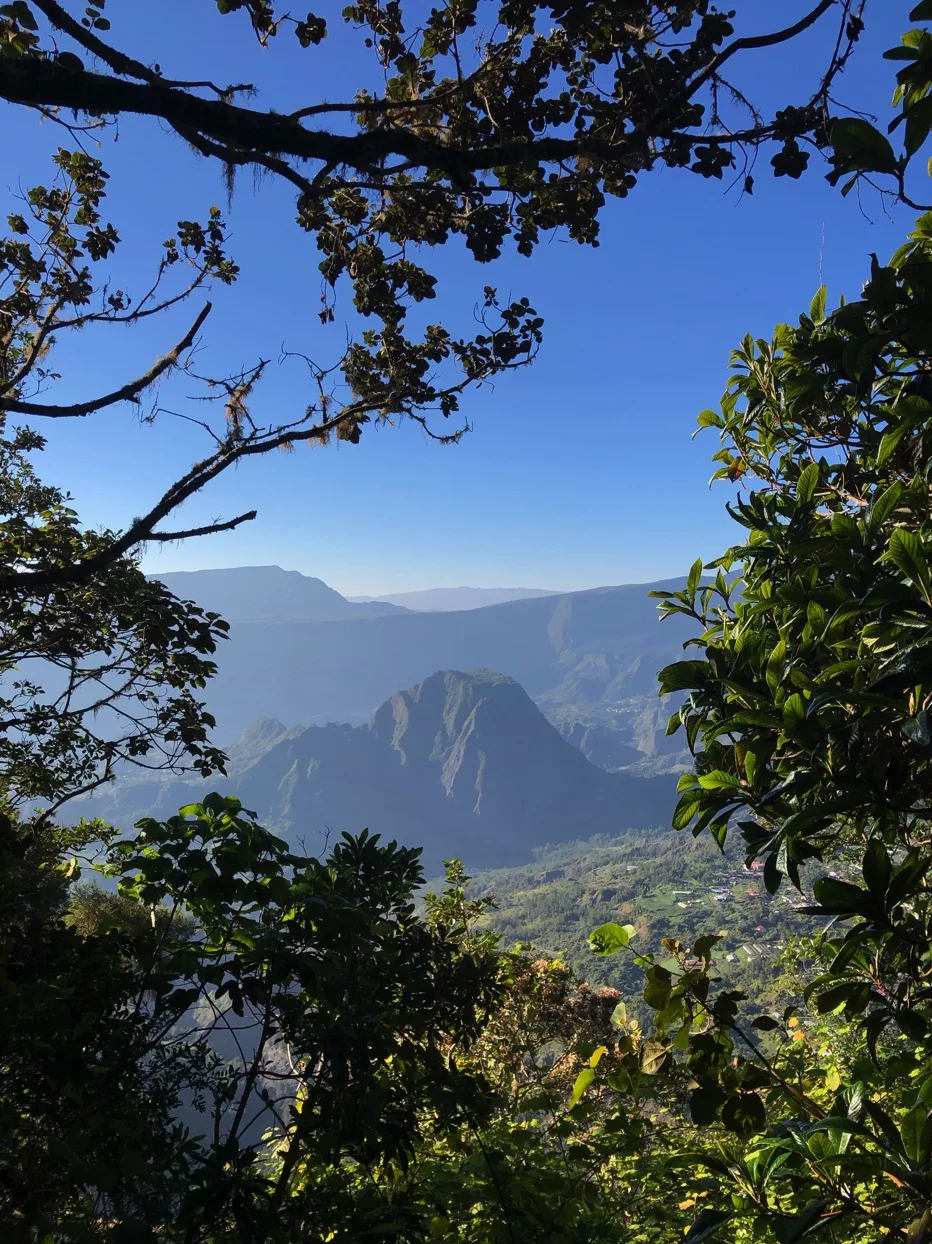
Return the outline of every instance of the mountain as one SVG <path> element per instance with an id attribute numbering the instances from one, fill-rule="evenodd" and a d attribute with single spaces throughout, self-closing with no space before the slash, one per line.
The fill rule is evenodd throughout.
<path id="1" fill-rule="evenodd" d="M 216 611 L 230 623 L 246 621 L 317 621 L 356 620 L 408 612 L 404 608 L 387 602 L 353 603 L 319 579 L 275 566 L 242 567 L 166 573 L 154 576 L 178 597 L 193 600 L 204 608 Z"/>
<path id="2" fill-rule="evenodd" d="M 232 741 L 261 716 L 302 724 L 365 721 L 397 687 L 417 684 L 439 669 L 497 669 L 517 680 L 548 713 L 566 712 L 568 706 L 623 705 L 618 721 L 632 727 L 649 702 L 656 704 L 656 670 L 682 656 L 682 642 L 692 633 L 686 621 L 677 615 L 662 624 L 648 592 L 653 588 L 676 589 L 684 581 L 677 579 L 660 583 L 602 588 L 501 604 L 470 611 L 427 613 L 401 612 L 369 619 L 330 621 L 238 621 L 217 655 L 218 672 L 204 693 L 220 725 L 219 738 Z"/>
<path id="3" fill-rule="evenodd" d="M 269 827 L 315 851 L 324 832 L 369 830 L 424 848 L 427 867 L 435 870 L 447 856 L 460 855 L 470 868 L 523 862 L 543 844 L 667 825 L 676 797 L 673 777 L 636 778 L 599 769 L 562 738 L 515 680 L 486 670 L 465 673 L 445 669 L 386 700 L 366 725 L 329 724 L 288 730 L 275 721 L 258 722 L 231 752 L 231 774 L 218 785 L 237 794 Z M 124 828 L 143 815 L 168 816 L 219 783 L 163 781 L 118 784 L 111 795 L 93 799 L 93 812 Z"/>
<path id="4" fill-rule="evenodd" d="M 389 603 L 416 611 L 436 612 L 469 610 L 515 600 L 536 598 L 561 594 L 552 590 L 531 588 L 489 588 L 456 587 L 452 588 L 436 588 L 417 591 L 390 594 L 377 597 L 348 597 L 350 601 L 364 602 Z"/>

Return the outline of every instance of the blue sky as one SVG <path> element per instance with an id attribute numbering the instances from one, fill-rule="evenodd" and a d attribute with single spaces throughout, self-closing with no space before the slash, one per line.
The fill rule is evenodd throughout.
<path id="1" fill-rule="evenodd" d="M 442 279 L 433 315 L 463 326 L 484 284 L 531 300 L 546 320 L 544 347 L 536 364 L 469 398 L 465 407 L 475 430 L 457 447 L 436 446 L 416 426 L 370 430 L 359 445 L 274 455 L 232 471 L 181 513 L 186 526 L 257 507 L 259 518 L 236 532 L 155 551 L 144 560 L 147 571 L 271 563 L 319 576 L 348 594 L 464 584 L 572 589 L 668 576 L 719 552 L 732 538 L 722 487 L 708 490 L 714 435 L 691 439 L 698 410 L 716 403 L 726 381 L 728 351 L 747 330 L 761 336 L 807 307 L 823 273 L 831 300 L 858 293 L 872 251 L 889 255 L 909 227 L 910 213 L 887 218 L 878 201 L 843 200 L 816 165 L 799 183 L 772 179 L 764 157 L 750 198 L 681 171 L 646 175 L 628 200 L 611 204 L 603 219 L 601 248 L 592 251 L 554 236 L 528 261 L 513 255 L 481 268 L 455 248 L 426 262 Z M 318 325 L 319 257 L 312 241 L 293 226 L 293 197 L 281 186 L 242 179 L 229 209 L 233 250 L 244 274 L 236 288 L 218 292 L 203 347 L 213 371 L 260 355 L 277 358 L 282 344 L 324 360 L 340 354 L 347 330 L 345 295 L 332 327 Z M 360 77 L 350 35 L 336 27 L 321 51 L 302 53 L 290 38 L 259 54 L 239 20 L 218 18 L 208 0 L 114 0 L 111 37 L 172 75 L 258 80 L 261 101 L 280 107 L 322 96 L 346 98 Z M 121 527 L 207 449 L 193 426 L 170 418 L 144 427 L 127 407 L 91 419 L 42 427 L 50 437 L 41 472 L 70 490 L 86 523 Z M 153 124 L 126 120 L 103 140 L 102 158 L 112 174 L 110 214 L 124 238 L 115 275 L 139 289 L 174 221 L 226 202 L 218 171 Z M 57 400 L 90 395 L 123 380 L 173 343 L 197 307 L 155 326 L 64 343 L 55 361 L 63 376 Z M 893 68 L 880 57 L 907 27 L 910 2 L 871 0 L 866 37 L 837 93 L 843 101 L 888 117 Z M 765 111 L 798 99 L 823 60 L 828 30 L 755 60 L 743 80 Z M 8 163 L 0 172 L 0 195 L 49 178 L 47 156 L 63 136 L 12 109 L 0 110 Z M 275 367 L 260 393 L 257 414 L 300 412 L 308 399 L 299 370 Z M 773 3 L 740 5 L 748 31 L 768 29 L 775 7 L 786 23 L 811 7 L 795 0 Z"/>

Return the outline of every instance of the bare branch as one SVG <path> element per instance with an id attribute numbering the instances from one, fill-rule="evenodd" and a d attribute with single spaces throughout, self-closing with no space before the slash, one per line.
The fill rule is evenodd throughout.
<path id="1" fill-rule="evenodd" d="M 213 304 L 207 302 L 188 331 L 172 350 L 158 360 L 146 373 L 109 394 L 88 401 L 64 405 L 48 405 L 9 398 L 0 398 L 0 410 L 18 414 L 55 418 L 82 417 L 123 401 L 137 401 L 139 394 L 149 387 L 161 376 L 176 365 L 183 352 L 191 347 L 199 330 L 210 313 Z"/>
<path id="2" fill-rule="evenodd" d="M 257 516 L 257 510 L 251 510 L 233 519 L 206 525 L 202 527 L 173 532 L 163 532 L 153 531 L 146 538 L 148 542 L 164 542 L 179 541 L 191 538 L 232 530 L 245 522 L 254 520 Z"/>

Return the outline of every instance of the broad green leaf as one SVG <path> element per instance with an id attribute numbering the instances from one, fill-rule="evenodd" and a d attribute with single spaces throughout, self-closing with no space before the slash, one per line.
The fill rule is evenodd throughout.
<path id="1" fill-rule="evenodd" d="M 886 892 L 891 879 L 892 867 L 886 847 L 880 839 L 873 839 L 868 845 L 864 854 L 862 872 L 864 879 L 870 891 L 882 899 Z"/>
<path id="2" fill-rule="evenodd" d="M 689 1107 L 691 1119 L 697 1126 L 704 1127 L 715 1121 L 720 1107 L 725 1099 L 725 1093 L 718 1083 L 712 1081 L 701 1085 L 689 1095 Z"/>
<path id="3" fill-rule="evenodd" d="M 927 96 L 911 104 L 906 114 L 905 135 L 905 148 L 907 156 L 912 156 L 921 148 L 928 138 L 932 127 L 932 96 Z"/>
<path id="4" fill-rule="evenodd" d="M 872 902 L 869 893 L 860 887 L 834 878 L 824 877 L 816 881 L 813 892 L 822 909 L 829 914 L 843 915 L 867 914 L 872 908 Z"/>
<path id="5" fill-rule="evenodd" d="M 888 548 L 888 556 L 906 577 L 919 585 L 924 582 L 928 572 L 928 563 L 922 541 L 915 533 L 904 528 L 897 528 L 891 535 Z"/>
<path id="6" fill-rule="evenodd" d="M 702 805 L 702 800 L 693 793 L 679 799 L 671 821 L 672 827 L 677 830 L 684 829 L 694 817 Z"/>
<path id="7" fill-rule="evenodd" d="M 749 785 L 753 787 L 756 779 L 759 767 L 759 761 L 756 753 L 752 751 L 747 751 L 744 756 L 744 766 L 746 779 Z"/>
<path id="8" fill-rule="evenodd" d="M 810 310 L 810 318 L 816 323 L 820 323 L 824 320 L 825 316 L 827 293 L 827 287 L 822 283 L 811 301 Z"/>
<path id="9" fill-rule="evenodd" d="M 630 941 L 636 934 L 636 927 L 630 924 L 623 926 L 613 922 L 608 922 L 591 931 L 588 941 L 590 949 L 594 954 L 601 956 L 609 956 L 617 953 L 628 945 Z"/>
<path id="10" fill-rule="evenodd" d="M 695 560 L 690 569 L 687 580 L 687 594 L 691 601 L 695 599 L 695 596 L 700 583 L 703 567 L 702 558 Z"/>
<path id="11" fill-rule="evenodd" d="M 904 422 L 886 431 L 881 438 L 877 453 L 877 466 L 884 466 L 892 456 L 905 436 L 910 430 L 910 423 Z"/>
<path id="12" fill-rule="evenodd" d="M 803 504 L 809 503 L 812 499 L 819 481 L 820 471 L 818 463 L 813 462 L 807 465 L 800 474 L 796 489 L 797 500 Z"/>
<path id="13" fill-rule="evenodd" d="M 792 732 L 805 722 L 807 715 L 807 705 L 805 700 L 799 693 L 795 693 L 786 700 L 783 710 L 783 721 L 784 727 L 788 732 Z"/>
<path id="14" fill-rule="evenodd" d="M 665 1008 L 669 1000 L 672 987 L 672 978 L 670 972 L 658 965 L 651 965 L 645 973 L 644 1001 L 654 1010 L 661 1011 Z"/>
<path id="15" fill-rule="evenodd" d="M 907 1113 L 899 1128 L 903 1149 L 912 1166 L 919 1167 L 924 1165 L 928 1157 L 928 1127 L 930 1112 L 924 1104 L 919 1104 Z"/>
<path id="16" fill-rule="evenodd" d="M 767 662 L 765 674 L 768 685 L 772 690 L 776 689 L 782 678 L 787 649 L 785 640 L 781 638 L 771 652 Z"/>
<path id="17" fill-rule="evenodd" d="M 895 510 L 902 493 L 902 486 L 899 481 L 895 481 L 873 502 L 870 511 L 870 526 L 875 530 L 882 526 Z"/>
<path id="18" fill-rule="evenodd" d="M 714 945 L 722 939 L 720 934 L 707 934 L 694 939 L 692 948 L 693 954 L 696 958 L 708 959 L 711 955 Z"/>
<path id="19" fill-rule="evenodd" d="M 623 1028 L 627 1022 L 627 1012 L 625 1003 L 623 1001 L 618 1003 L 611 1014 L 610 1021 L 613 1026 L 619 1028 Z"/>
<path id="20" fill-rule="evenodd" d="M 595 1078 L 595 1070 L 591 1067 L 584 1067 L 578 1075 L 575 1081 L 569 1103 L 569 1109 L 571 1109 L 577 1104 L 593 1082 Z"/>
<path id="21" fill-rule="evenodd" d="M 841 1009 L 860 988 L 860 982 L 847 981 L 839 984 L 817 995 L 815 999 L 815 1008 L 818 1014 L 826 1014 Z"/>
<path id="22" fill-rule="evenodd" d="M 639 1066 L 642 1073 L 652 1076 L 658 1074 L 663 1068 L 669 1056 L 669 1046 L 659 1041 L 647 1040 L 642 1043 L 639 1052 Z"/>
<path id="23" fill-rule="evenodd" d="M 779 1021 L 770 1016 L 764 1015 L 755 1018 L 751 1021 L 753 1027 L 762 1031 L 771 1031 L 780 1027 Z"/>
<path id="24" fill-rule="evenodd" d="M 888 173 L 896 171 L 897 161 L 891 144 L 883 134 L 867 121 L 858 117 L 841 117 L 832 123 L 831 141 L 836 153 L 836 158 L 841 157 L 841 167 L 847 171 L 870 171 Z"/>
<path id="25" fill-rule="evenodd" d="M 708 680 L 710 671 L 706 662 L 695 660 L 677 662 L 665 667 L 660 672 L 658 676 L 660 684 L 661 694 L 690 689 L 702 686 Z"/>
<path id="26" fill-rule="evenodd" d="M 709 790 L 732 789 L 741 789 L 741 781 L 734 775 L 721 770 L 715 770 L 709 773 L 699 775 L 699 783 L 702 788 Z"/>

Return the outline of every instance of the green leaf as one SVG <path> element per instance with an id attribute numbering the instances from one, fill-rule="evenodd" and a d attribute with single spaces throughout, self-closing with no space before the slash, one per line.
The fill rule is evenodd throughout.
<path id="1" fill-rule="evenodd" d="M 639 1066 L 642 1073 L 651 1076 L 658 1074 L 663 1068 L 669 1056 L 669 1046 L 659 1041 L 648 1040 L 643 1042 L 639 1050 Z"/>
<path id="2" fill-rule="evenodd" d="M 84 69 L 83 63 L 77 56 L 72 53 L 65 51 L 56 54 L 55 60 L 58 65 L 72 72 L 81 73 Z"/>
<path id="3" fill-rule="evenodd" d="M 691 602 L 694 601 L 696 593 L 700 583 L 703 567 L 702 558 L 695 561 L 691 567 L 688 575 L 686 590 Z"/>
<path id="4" fill-rule="evenodd" d="M 578 1075 L 575 1081 L 569 1103 L 569 1109 L 572 1109 L 580 1100 L 595 1079 L 595 1070 L 591 1067 L 584 1067 Z"/>
<path id="5" fill-rule="evenodd" d="M 627 1024 L 627 1012 L 625 1003 L 622 1001 L 617 1004 L 610 1017 L 610 1021 L 613 1027 L 622 1028 Z"/>
<path id="6" fill-rule="evenodd" d="M 763 1031 L 771 1031 L 780 1027 L 779 1021 L 770 1016 L 763 1015 L 757 1017 L 752 1020 L 752 1026 L 757 1029 Z"/>
<path id="7" fill-rule="evenodd" d="M 750 787 L 754 786 L 759 769 L 760 762 L 756 753 L 750 750 L 745 753 L 744 760 L 745 776 Z"/>
<path id="8" fill-rule="evenodd" d="M 856 981 L 846 981 L 832 987 L 819 995 L 815 998 L 815 1008 L 818 1014 L 827 1014 L 840 1009 L 860 988 L 861 983 Z"/>
<path id="9" fill-rule="evenodd" d="M 816 323 L 820 323 L 824 320 L 825 316 L 827 293 L 827 287 L 822 283 L 811 301 L 810 310 L 810 318 Z"/>
<path id="10" fill-rule="evenodd" d="M 916 745 L 926 748 L 932 748 L 932 716 L 925 708 L 919 714 L 903 723 L 901 727 L 902 733 Z"/>
<path id="11" fill-rule="evenodd" d="M 709 678 L 709 667 L 705 661 L 692 660 L 678 662 L 662 668 L 658 676 L 661 694 L 696 688 L 704 685 Z"/>
<path id="12" fill-rule="evenodd" d="M 928 138 L 932 124 L 932 95 L 916 101 L 909 108 L 906 114 L 905 137 L 905 149 L 908 156 L 914 155 L 923 145 Z"/>
<path id="13" fill-rule="evenodd" d="M 898 527 L 892 534 L 888 546 L 888 556 L 906 577 L 920 586 L 925 580 L 929 568 L 922 541 L 914 532 Z"/>
<path id="14" fill-rule="evenodd" d="M 709 790 L 732 789 L 741 789 L 741 781 L 734 775 L 722 770 L 714 770 L 708 774 L 699 774 L 699 783 L 702 788 Z"/>
<path id="15" fill-rule="evenodd" d="M 834 878 L 823 877 L 815 882 L 813 892 L 823 911 L 829 914 L 846 916 L 868 914 L 873 908 L 870 895 L 862 888 Z"/>
<path id="16" fill-rule="evenodd" d="M 702 1085 L 691 1093 L 689 1099 L 690 1118 L 698 1126 L 707 1126 L 715 1121 L 719 1108 L 725 1100 L 725 1094 L 720 1085 L 713 1081 Z"/>
<path id="17" fill-rule="evenodd" d="M 716 943 L 722 940 L 721 935 L 713 934 L 699 936 L 694 940 L 692 950 L 695 957 L 703 959 L 709 959 L 713 948 Z"/>
<path id="18" fill-rule="evenodd" d="M 888 519 L 895 510 L 902 493 L 902 484 L 898 481 L 894 481 L 872 504 L 870 510 L 870 524 L 872 529 L 876 530 Z"/>
<path id="19" fill-rule="evenodd" d="M 696 1218 L 688 1233 L 683 1237 L 682 1244 L 699 1244 L 703 1241 L 710 1239 L 731 1216 L 729 1212 L 707 1209 L 703 1209 Z"/>
<path id="20" fill-rule="evenodd" d="M 892 865 L 886 848 L 882 840 L 874 838 L 868 845 L 863 858 L 862 869 L 862 874 L 871 893 L 882 899 L 885 895 L 891 879 L 892 871 Z"/>
<path id="21" fill-rule="evenodd" d="M 742 1135 L 746 1135 L 763 1128 L 766 1122 L 766 1110 L 763 1102 L 758 1094 L 742 1092 L 730 1098 L 722 1109 L 722 1122 L 727 1129 Z"/>
<path id="22" fill-rule="evenodd" d="M 893 905 L 899 904 L 916 889 L 932 864 L 932 860 L 926 855 L 913 855 L 907 857 L 895 870 L 888 888 L 887 902 Z"/>
<path id="23" fill-rule="evenodd" d="M 925 1165 L 928 1158 L 928 1143 L 929 1109 L 923 1104 L 919 1104 L 909 1111 L 900 1124 L 900 1133 L 903 1150 L 914 1169 Z"/>
<path id="24" fill-rule="evenodd" d="M 803 504 L 808 504 L 812 499 L 819 481 L 820 471 L 818 463 L 813 462 L 807 465 L 800 474 L 797 484 L 796 491 L 797 501 Z"/>
<path id="25" fill-rule="evenodd" d="M 832 123 L 831 141 L 842 171 L 869 171 L 891 173 L 897 169 L 897 160 L 891 144 L 883 134 L 863 118 L 853 117 L 842 117 Z"/>
<path id="26" fill-rule="evenodd" d="M 672 985 L 672 976 L 668 970 L 658 965 L 651 965 L 645 973 L 645 987 L 643 993 L 645 1002 L 654 1010 L 663 1010 L 669 1001 Z"/>
<path id="27" fill-rule="evenodd" d="M 767 683 L 771 690 L 776 690 L 782 678 L 787 649 L 785 640 L 781 638 L 770 653 L 767 663 L 765 673 Z"/>
<path id="28" fill-rule="evenodd" d="M 702 800 L 694 792 L 690 792 L 678 801 L 671 822 L 672 827 L 677 830 L 684 829 L 694 817 L 702 805 Z"/>
<path id="29" fill-rule="evenodd" d="M 910 423 L 904 422 L 886 431 L 881 438 L 877 453 L 877 465 L 882 466 L 886 464 L 910 429 Z"/>
<path id="30" fill-rule="evenodd" d="M 783 719 L 784 729 L 790 734 L 806 721 L 807 714 L 807 703 L 799 693 L 795 693 L 786 700 L 783 710 Z"/>
<path id="31" fill-rule="evenodd" d="M 607 922 L 591 932 L 588 939 L 590 950 L 595 954 L 601 956 L 609 956 L 617 953 L 628 945 L 630 941 L 636 934 L 636 927 L 629 924 L 623 926 L 613 922 Z"/>

